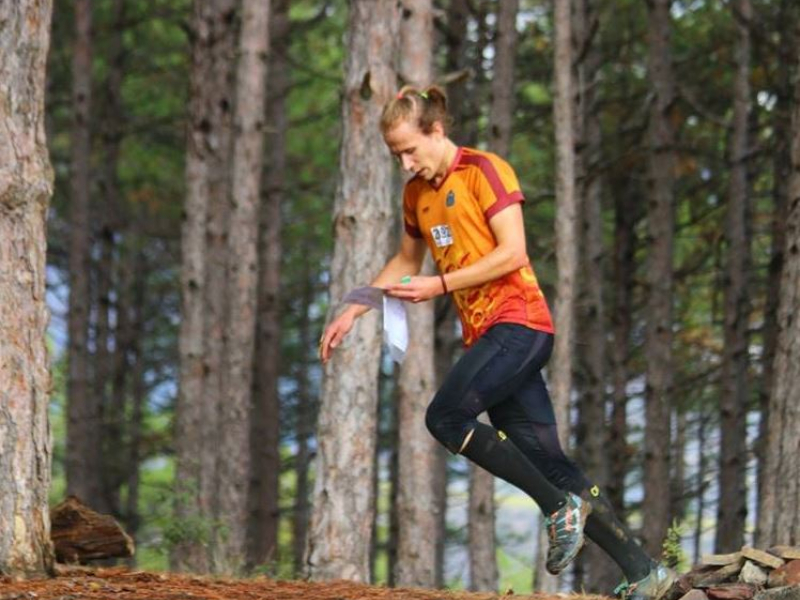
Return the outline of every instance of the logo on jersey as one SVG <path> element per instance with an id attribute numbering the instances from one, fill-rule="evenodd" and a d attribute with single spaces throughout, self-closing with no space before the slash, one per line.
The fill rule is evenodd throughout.
<path id="1" fill-rule="evenodd" d="M 450 207 L 454 206 L 455 202 L 455 196 L 454 192 L 450 190 L 447 195 L 446 198 L 446 207 Z"/>
<path id="2" fill-rule="evenodd" d="M 448 246 L 453 244 L 453 237 L 449 225 L 444 224 L 431 227 L 431 234 L 436 246 L 440 248 Z"/>

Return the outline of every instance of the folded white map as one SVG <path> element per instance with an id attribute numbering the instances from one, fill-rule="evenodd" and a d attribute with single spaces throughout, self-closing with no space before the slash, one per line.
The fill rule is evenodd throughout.
<path id="1" fill-rule="evenodd" d="M 404 302 L 396 298 L 385 295 L 382 289 L 368 286 L 354 289 L 343 299 L 344 303 L 365 305 L 383 312 L 383 337 L 391 357 L 395 362 L 402 363 L 408 347 L 408 329 L 406 311 Z"/>

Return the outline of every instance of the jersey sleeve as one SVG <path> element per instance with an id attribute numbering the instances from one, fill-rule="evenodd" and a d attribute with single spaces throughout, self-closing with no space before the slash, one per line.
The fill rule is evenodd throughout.
<path id="1" fill-rule="evenodd" d="M 416 214 L 416 196 L 410 188 L 409 183 L 404 187 L 403 200 L 403 219 L 405 231 L 412 237 L 420 239 L 423 238 L 418 222 Z"/>
<path id="2" fill-rule="evenodd" d="M 510 165 L 498 157 L 479 156 L 476 162 L 480 175 L 476 178 L 475 191 L 478 201 L 487 221 L 497 213 L 514 203 L 525 201 L 517 178 Z"/>

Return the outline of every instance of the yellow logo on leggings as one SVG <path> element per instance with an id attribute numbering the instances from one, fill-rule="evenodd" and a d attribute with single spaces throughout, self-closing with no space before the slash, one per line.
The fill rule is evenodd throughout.
<path id="1" fill-rule="evenodd" d="M 600 493 L 600 488 L 596 485 L 590 489 L 590 494 L 594 497 L 599 497 Z"/>
<path id="2" fill-rule="evenodd" d="M 507 436 L 502 430 L 498 430 L 497 433 L 499 438 L 503 441 L 507 440 Z"/>

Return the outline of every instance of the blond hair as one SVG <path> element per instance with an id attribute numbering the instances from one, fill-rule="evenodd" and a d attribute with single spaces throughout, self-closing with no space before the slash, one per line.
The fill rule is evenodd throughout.
<path id="1" fill-rule="evenodd" d="M 402 121 L 412 122 L 425 134 L 431 133 L 434 123 L 440 122 L 446 134 L 449 130 L 451 125 L 451 118 L 447 111 L 447 99 L 443 89 L 433 84 L 422 91 L 412 86 L 406 85 L 398 92 L 397 96 L 387 103 L 383 110 L 380 123 L 381 131 L 385 134 Z"/>

